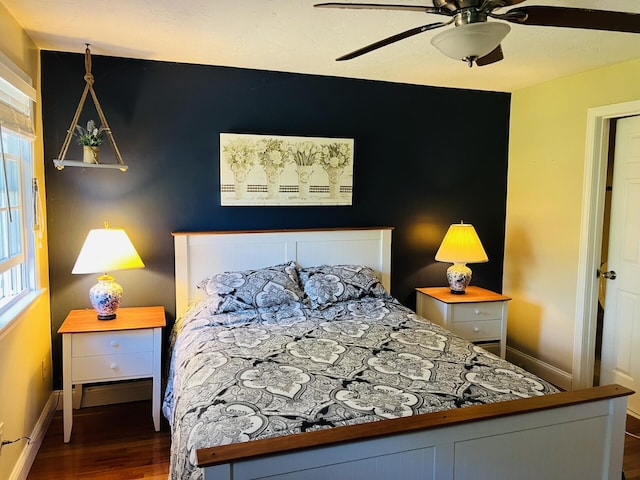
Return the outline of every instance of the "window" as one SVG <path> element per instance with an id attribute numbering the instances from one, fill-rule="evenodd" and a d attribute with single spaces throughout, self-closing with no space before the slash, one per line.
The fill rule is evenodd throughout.
<path id="1" fill-rule="evenodd" d="M 8 310 L 36 289 L 35 237 L 34 230 L 37 220 L 37 213 L 34 209 L 36 188 L 33 178 L 33 123 L 32 119 L 33 97 L 29 79 L 4 57 L 0 54 L 0 303 L 0 329 L 10 321 Z"/>

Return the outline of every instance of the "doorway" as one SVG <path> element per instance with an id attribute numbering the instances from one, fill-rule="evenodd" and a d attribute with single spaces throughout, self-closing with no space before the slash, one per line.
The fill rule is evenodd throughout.
<path id="1" fill-rule="evenodd" d="M 574 348 L 572 372 L 572 390 L 593 386 L 597 330 L 599 279 L 596 273 L 600 266 L 603 235 L 606 183 L 610 141 L 610 132 L 615 119 L 628 116 L 640 115 L 640 100 L 589 109 L 587 113 L 587 124 L 580 243 L 578 270 L 578 279 L 574 328 Z"/>
<path id="2" fill-rule="evenodd" d="M 617 118 L 610 120 L 609 136 L 607 162 L 605 183 L 604 206 L 602 228 L 602 242 L 599 266 L 597 272 L 599 277 L 598 286 L 598 299 L 596 321 L 596 332 L 594 358 L 593 385 L 600 385 L 600 371 L 602 348 L 602 339 L 605 308 L 606 284 L 606 278 L 604 278 L 603 273 L 608 271 L 607 265 L 610 229 L 611 202 L 613 187 L 613 173 L 615 154 L 615 145 Z"/>
<path id="3" fill-rule="evenodd" d="M 640 315 L 640 115 L 623 118 L 615 120 L 615 164 L 613 171 L 608 250 L 607 260 L 611 271 L 607 272 L 605 306 L 603 325 L 600 377 L 601 384 L 619 384 L 636 392 L 640 391 L 640 330 L 637 325 Z M 628 400 L 628 411 L 636 416 L 640 415 L 640 395 L 631 395 Z M 607 242 L 603 237 L 603 245 Z"/>

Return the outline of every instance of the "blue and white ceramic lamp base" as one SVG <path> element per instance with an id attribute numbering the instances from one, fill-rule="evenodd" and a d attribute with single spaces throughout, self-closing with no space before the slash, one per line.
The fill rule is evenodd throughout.
<path id="1" fill-rule="evenodd" d="M 98 283 L 91 288 L 89 292 L 89 296 L 91 304 L 97 312 L 99 320 L 111 320 L 116 318 L 116 312 L 120 305 L 123 292 L 122 286 L 115 282 L 113 276 L 104 274 L 98 278 Z"/>
<path id="2" fill-rule="evenodd" d="M 447 277 L 451 293 L 456 294 L 465 294 L 466 289 L 470 282 L 472 275 L 471 269 L 464 264 L 460 263 L 455 263 L 447 269 Z"/>

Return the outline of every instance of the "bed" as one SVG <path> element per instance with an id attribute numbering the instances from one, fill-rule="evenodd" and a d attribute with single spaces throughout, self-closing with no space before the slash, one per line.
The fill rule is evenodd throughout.
<path id="1" fill-rule="evenodd" d="M 433 324 L 405 307 L 390 295 L 392 228 L 358 228 L 354 229 L 187 233 L 175 233 L 176 283 L 176 322 L 171 335 L 171 358 L 163 409 L 172 429 L 171 478 L 229 480 L 268 479 L 529 479 L 550 478 L 621 479 L 627 394 L 633 393 L 617 384 L 572 392 L 558 392 L 552 385 Z"/>

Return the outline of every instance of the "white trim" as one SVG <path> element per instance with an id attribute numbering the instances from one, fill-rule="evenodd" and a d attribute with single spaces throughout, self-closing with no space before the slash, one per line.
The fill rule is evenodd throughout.
<path id="1" fill-rule="evenodd" d="M 61 395 L 61 391 L 54 391 L 51 394 L 45 406 L 42 411 L 30 436 L 30 440 L 23 449 L 8 480 L 26 480 L 31 467 L 34 461 L 48 429 L 54 414 Z"/>
<path id="2" fill-rule="evenodd" d="M 572 386 L 572 377 L 571 373 L 565 371 L 511 347 L 507 346 L 507 350 L 506 357 L 508 361 L 546 380 L 562 390 L 571 390 Z"/>
<path id="3" fill-rule="evenodd" d="M 577 281 L 576 308 L 574 325 L 573 372 L 572 389 L 591 387 L 593 381 L 597 311 L 598 283 L 596 273 L 600 263 L 600 254 L 602 242 L 602 227 L 604 211 L 604 203 L 610 119 L 640 114 L 640 100 L 622 103 L 592 108 L 587 111 L 587 129 L 586 136 L 580 243 Z"/>

